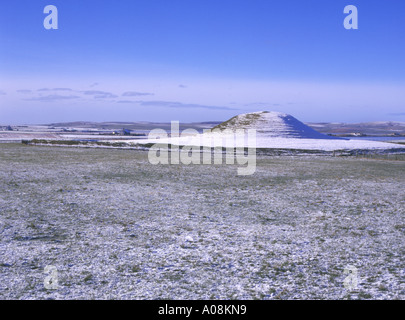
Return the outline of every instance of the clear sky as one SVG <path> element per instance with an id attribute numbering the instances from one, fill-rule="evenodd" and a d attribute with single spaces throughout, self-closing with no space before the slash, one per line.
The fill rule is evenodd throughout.
<path id="1" fill-rule="evenodd" d="M 398 0 L 184 0 L 2 0 L 0 4 L 0 124 L 44 123 L 70 121 L 172 121 L 192 122 L 214 120 L 225 120 L 236 114 L 264 110 L 286 112 L 303 121 L 353 122 L 370 121 L 405 121 L 405 1 Z M 344 15 L 343 10 L 346 5 L 357 5 L 359 18 L 359 30 L 346 30 L 343 26 Z M 46 30 L 43 25 L 45 6 L 52 4 L 58 8 L 58 30 Z"/>

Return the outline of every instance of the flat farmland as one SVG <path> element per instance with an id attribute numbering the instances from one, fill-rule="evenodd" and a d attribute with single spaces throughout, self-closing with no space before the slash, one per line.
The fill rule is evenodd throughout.
<path id="1" fill-rule="evenodd" d="M 256 173 L 250 176 L 237 176 L 237 165 L 151 165 L 145 151 L 93 148 L 30 146 L 19 144 L 0 144 L 0 299 L 405 299 L 405 161 L 347 157 L 301 156 L 258 157 Z M 44 272 L 45 266 L 54 266 L 57 271 L 57 289 L 47 289 L 43 282 L 49 274 Z M 348 277 L 347 266 L 356 268 L 357 287 L 349 290 L 344 284 Z"/>

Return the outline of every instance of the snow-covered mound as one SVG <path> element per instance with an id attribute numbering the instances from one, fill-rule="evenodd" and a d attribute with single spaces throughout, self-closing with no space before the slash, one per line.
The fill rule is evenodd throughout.
<path id="1" fill-rule="evenodd" d="M 347 150 L 378 150 L 405 149 L 403 145 L 382 142 L 361 140 L 351 140 L 328 136 L 318 132 L 291 116 L 287 114 L 276 112 L 261 111 L 252 113 L 238 115 L 226 121 L 215 127 L 209 132 L 193 135 L 155 139 L 148 138 L 148 139 L 133 141 L 128 141 L 129 144 L 168 144 L 182 146 L 232 147 L 232 143 L 235 147 L 247 147 L 269 149 L 321 150 L 324 151 Z M 255 130 L 256 134 L 253 140 L 249 138 L 249 129 Z M 245 130 L 245 134 L 241 136 L 237 132 L 242 129 Z"/>
<path id="2" fill-rule="evenodd" d="M 233 130 L 242 129 L 255 129 L 258 135 L 262 137 L 290 138 L 313 139 L 342 139 L 325 135 L 311 128 L 292 116 L 287 114 L 278 112 L 260 111 L 261 112 L 256 112 L 238 115 L 222 123 L 214 128 L 212 129 L 218 129 L 222 130 L 229 129 Z"/>

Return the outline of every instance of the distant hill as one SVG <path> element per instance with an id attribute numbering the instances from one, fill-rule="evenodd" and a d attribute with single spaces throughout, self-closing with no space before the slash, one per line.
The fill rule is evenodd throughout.
<path id="1" fill-rule="evenodd" d="M 143 121 L 133 122 L 88 122 L 79 121 L 75 122 L 55 123 L 47 124 L 47 126 L 51 127 L 60 128 L 79 128 L 88 129 L 111 130 L 119 130 L 125 128 L 130 130 L 139 131 L 148 131 L 156 128 L 160 128 L 166 130 L 170 130 L 171 124 L 170 122 L 147 122 Z M 198 130 L 200 133 L 204 129 L 209 129 L 220 123 L 220 121 L 206 121 L 208 122 L 180 123 L 180 130 L 191 128 Z"/>
<path id="2" fill-rule="evenodd" d="M 349 135 L 355 133 L 366 135 L 380 136 L 397 134 L 398 135 L 405 135 L 405 122 L 400 122 L 386 121 L 384 122 L 376 122 L 354 123 L 305 123 L 309 126 L 315 129 L 320 132 L 328 134 L 329 133 L 339 135 Z"/>
<path id="3" fill-rule="evenodd" d="M 400 122 L 386 121 L 384 122 L 345 123 L 329 123 L 323 122 L 319 123 L 311 122 L 305 122 L 304 124 L 320 133 L 338 135 L 347 135 L 358 134 L 379 136 L 380 135 L 405 135 L 405 122 Z M 166 122 L 162 123 L 158 122 L 147 122 L 143 121 L 129 122 L 94 122 L 79 121 L 75 122 L 70 122 L 45 124 L 45 126 L 60 128 L 77 128 L 92 129 L 119 130 L 125 128 L 132 130 L 144 131 L 148 131 L 155 128 L 161 128 L 165 130 L 170 130 L 170 123 Z M 205 121 L 207 122 L 180 123 L 180 129 L 192 128 L 202 132 L 203 129 L 209 129 L 221 124 L 221 121 Z"/>

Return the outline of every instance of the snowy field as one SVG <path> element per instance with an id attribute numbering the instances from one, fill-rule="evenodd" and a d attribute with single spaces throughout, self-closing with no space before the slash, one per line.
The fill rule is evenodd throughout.
<path id="1" fill-rule="evenodd" d="M 74 148 L 57 148 L 16 144 L 0 144 L 0 299 L 405 299 L 405 162 L 332 157 L 259 157 L 256 172 L 253 176 L 237 176 L 236 165 L 152 165 L 148 163 L 147 152 L 131 150 Z M 53 290 L 44 288 L 44 268 L 49 265 L 55 266 L 58 273 L 58 288 Z M 350 291 L 344 287 L 345 269 L 349 264 L 357 267 L 357 289 Z"/>
<path id="2" fill-rule="evenodd" d="M 155 137 L 160 139 L 153 139 L 151 132 L 148 137 L 149 139 L 137 141 L 129 141 L 128 144 L 151 144 L 160 143 L 171 144 L 181 146 L 205 146 L 214 147 L 219 146 L 223 147 L 228 146 L 273 149 L 313 150 L 324 151 L 351 150 L 385 150 L 404 149 L 403 146 L 390 143 L 374 141 L 344 139 L 325 135 L 316 131 L 290 115 L 278 112 L 262 111 L 238 115 L 228 120 L 213 128 L 213 132 L 206 132 L 202 134 L 196 134 L 189 136 L 182 134 L 178 137 L 173 137 L 167 138 L 163 135 L 157 133 Z M 173 132 L 180 131 L 176 128 Z"/>
<path id="3" fill-rule="evenodd" d="M 398 150 L 404 151 L 405 149 L 403 145 L 386 142 L 362 140 L 346 139 L 337 140 L 331 139 L 306 139 L 294 138 L 272 137 L 263 136 L 258 134 L 255 138 L 254 143 L 249 144 L 249 133 L 240 136 L 236 135 L 226 135 L 209 133 L 192 136 L 176 137 L 157 139 L 143 139 L 135 141 L 126 141 L 129 145 L 156 144 L 171 144 L 181 146 L 202 146 L 215 147 L 219 146 L 223 147 L 227 146 L 236 147 L 248 147 L 268 149 L 303 150 L 333 151 L 348 150 L 389 150 L 393 151 Z M 124 142 L 116 140 L 111 142 Z"/>

